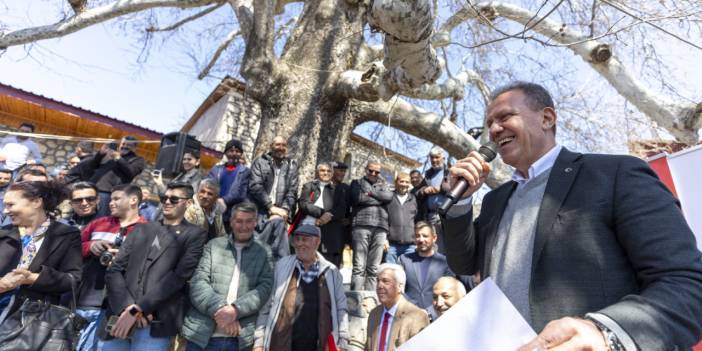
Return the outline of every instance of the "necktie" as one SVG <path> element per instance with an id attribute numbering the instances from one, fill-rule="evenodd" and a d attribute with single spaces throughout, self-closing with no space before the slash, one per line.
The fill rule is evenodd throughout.
<path id="1" fill-rule="evenodd" d="M 384 315 L 381 331 L 381 335 L 379 345 L 378 351 L 385 351 L 386 345 L 386 338 L 388 327 L 389 321 L 391 317 L 391 315 L 387 312 L 385 312 Z"/>

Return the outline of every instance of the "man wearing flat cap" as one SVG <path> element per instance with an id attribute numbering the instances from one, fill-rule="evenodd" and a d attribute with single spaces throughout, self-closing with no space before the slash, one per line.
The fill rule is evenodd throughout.
<path id="1" fill-rule="evenodd" d="M 318 226 L 303 224 L 294 229 L 292 242 L 296 254 L 284 257 L 277 262 L 274 270 L 273 295 L 260 311 L 256 325 L 254 351 L 273 350 L 308 351 L 322 351 L 330 349 L 332 343 L 339 349 L 346 349 L 349 340 L 348 327 L 347 306 L 342 277 L 338 269 L 317 252 L 321 239 L 321 233 Z"/>
<path id="2" fill-rule="evenodd" d="M 242 142 L 236 139 L 232 139 L 226 143 L 224 151 L 226 159 L 224 162 L 214 166 L 207 176 L 219 183 L 220 191 L 220 198 L 227 208 L 223 215 L 224 222 L 224 228 L 228 229 L 230 228 L 228 220 L 230 217 L 232 207 L 246 200 L 248 195 L 248 188 L 251 175 L 251 170 L 240 162 L 243 152 Z"/>

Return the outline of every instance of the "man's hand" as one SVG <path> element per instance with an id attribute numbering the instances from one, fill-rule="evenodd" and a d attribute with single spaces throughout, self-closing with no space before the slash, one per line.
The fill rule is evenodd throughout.
<path id="1" fill-rule="evenodd" d="M 333 217 L 333 215 L 329 212 L 324 212 L 320 218 L 319 219 L 319 226 L 324 225 L 331 221 Z"/>
<path id="2" fill-rule="evenodd" d="M 113 337 L 123 339 L 127 338 L 131 329 L 137 321 L 139 314 L 133 316 L 129 311 L 135 307 L 141 312 L 141 309 L 137 305 L 133 304 L 124 309 L 120 315 L 117 321 L 114 325 L 110 333 Z"/>
<path id="3" fill-rule="evenodd" d="M 383 244 L 383 250 L 384 252 L 388 252 L 388 250 L 390 246 L 390 244 L 388 240 L 385 240 Z"/>
<path id="4" fill-rule="evenodd" d="M 225 305 L 215 312 L 214 317 L 216 323 L 219 327 L 225 330 L 228 335 L 233 336 L 238 336 L 240 328 L 239 323 L 237 319 L 238 315 L 236 308 L 231 305 Z"/>
<path id="5" fill-rule="evenodd" d="M 264 351 L 263 347 L 257 346 L 259 347 L 254 347 L 252 351 Z"/>
<path id="6" fill-rule="evenodd" d="M 482 159 L 482 157 L 475 151 L 473 151 L 465 158 L 458 161 L 454 166 L 450 168 L 450 185 L 452 188 L 459 178 L 463 178 L 468 181 L 469 187 L 460 198 L 465 198 L 471 195 L 479 189 L 480 189 L 491 169 L 490 165 Z"/>
<path id="7" fill-rule="evenodd" d="M 215 311 L 214 318 L 217 323 L 223 326 L 228 324 L 234 321 L 236 321 L 238 316 L 236 308 L 231 305 L 226 305 Z"/>
<path id="8" fill-rule="evenodd" d="M 288 211 L 285 209 L 280 207 L 274 206 L 272 206 L 270 210 L 271 216 L 269 217 L 274 218 L 272 217 L 277 216 L 281 218 L 285 221 L 287 221 L 288 217 Z"/>
<path id="9" fill-rule="evenodd" d="M 159 185 L 164 185 L 163 178 L 162 174 L 160 173 L 156 173 L 158 174 L 151 173 L 151 176 L 154 182 Z"/>
<path id="10" fill-rule="evenodd" d="M 111 248 L 111 243 L 105 240 L 93 240 L 95 241 L 91 241 L 90 247 L 90 251 L 94 256 L 98 256 L 98 257 L 106 250 L 110 248 Z"/>
<path id="11" fill-rule="evenodd" d="M 569 350 L 582 350 L 603 351 L 608 350 L 604 337 L 601 331 L 597 328 L 593 322 L 585 319 L 566 317 L 548 323 L 541 333 L 534 339 L 527 344 L 518 349 L 518 351 L 547 350 L 556 350 L 560 351 Z"/>
<path id="12" fill-rule="evenodd" d="M 431 186 L 427 186 L 423 188 L 422 189 L 423 194 L 427 195 L 431 195 L 436 194 L 440 192 L 440 189 L 437 187 Z"/>
<path id="13" fill-rule="evenodd" d="M 239 335 L 241 327 L 239 322 L 240 321 L 236 320 L 227 325 L 228 326 L 222 326 L 225 330 L 226 334 L 232 337 L 236 337 Z"/>

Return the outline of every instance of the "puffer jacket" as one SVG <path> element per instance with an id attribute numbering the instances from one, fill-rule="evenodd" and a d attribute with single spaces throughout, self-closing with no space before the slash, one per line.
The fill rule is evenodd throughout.
<path id="1" fill-rule="evenodd" d="M 206 244 L 203 255 L 193 276 L 190 283 L 190 298 L 192 305 L 185 318 L 181 332 L 181 336 L 205 349 L 217 326 L 213 316 L 218 309 L 226 304 L 226 299 L 236 260 L 236 253 L 231 236 L 214 238 Z M 273 281 L 273 273 L 271 253 L 267 247 L 257 240 L 252 238 L 242 250 L 242 254 L 237 298 L 234 302 L 238 311 L 238 319 L 241 327 L 239 337 L 239 348 L 249 347 L 253 342 L 255 324 L 259 311 L 268 300 L 271 292 Z"/>
<path id="2" fill-rule="evenodd" d="M 297 200 L 298 180 L 298 165 L 295 159 L 286 158 L 282 161 L 279 175 L 280 179 L 277 185 L 276 199 L 270 199 L 268 194 L 270 193 L 275 177 L 273 165 L 274 161 L 273 157 L 269 154 L 265 154 L 253 161 L 251 168 L 251 179 L 249 183 L 249 196 L 252 201 L 255 202 L 261 212 L 266 212 L 273 206 L 281 207 L 287 210 L 290 215 L 294 212 Z"/>

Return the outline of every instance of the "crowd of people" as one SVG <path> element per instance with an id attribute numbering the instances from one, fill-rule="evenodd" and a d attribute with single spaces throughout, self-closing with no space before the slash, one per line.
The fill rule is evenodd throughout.
<path id="1" fill-rule="evenodd" d="M 75 350 L 350 350 L 347 291 L 374 291 L 380 303 L 369 313 L 364 350 L 392 351 L 450 310 L 481 277 L 492 277 L 528 323 L 541 333 L 522 350 L 570 349 L 635 350 L 688 348 L 702 337 L 699 317 L 702 313 L 702 257 L 673 197 L 642 162 L 631 157 L 575 154 L 555 143 L 556 112 L 548 92 L 542 86 L 521 82 L 496 91 L 488 110 L 488 129 L 504 161 L 515 168 L 513 180 L 485 195 L 480 216 L 473 219 L 471 195 L 482 186 L 491 168 L 476 152 L 449 167 L 440 148 L 429 151 L 431 166 L 424 174 L 417 170 L 386 179 L 379 161 L 367 161 L 364 177 L 345 183 L 348 166 L 341 162 L 318 163 L 313 181 L 300 185 L 298 163 L 288 152 L 286 138 L 274 137 L 268 152 L 245 164 L 242 143 L 234 138 L 225 145 L 223 161 L 204 175 L 198 150 L 185 152 L 181 172 L 166 180 L 160 172 L 153 172 L 154 190 L 132 184 L 145 167 L 145 160 L 135 153 L 136 139 L 129 137 L 91 153 L 91 144 L 81 143 L 67 165 L 48 174 L 35 143 L 25 136 L 4 138 L 0 143 L 0 222 L 0 321 L 12 318 L 25 300 L 38 299 L 61 305 L 76 284 L 77 313 L 87 321 Z M 444 216 L 436 211 L 457 179 L 463 178 L 470 184 L 462 199 Z M 346 287 L 340 270 L 346 245 L 352 250 L 351 283 Z M 24 123 L 19 130 L 33 133 L 34 127 Z"/>
<path id="2" fill-rule="evenodd" d="M 298 161 L 288 155 L 286 138 L 275 137 L 268 151 L 248 165 L 243 161 L 243 144 L 235 138 L 226 143 L 222 161 L 204 174 L 197 149 L 184 152 L 180 172 L 167 178 L 159 171 L 152 172 L 153 187 L 135 185 L 134 179 L 145 170 L 146 161 L 135 152 L 137 140 L 129 136 L 116 143 L 102 145 L 95 153 L 91 143 L 80 142 L 66 164 L 48 172 L 34 141 L 24 135 L 3 138 L 0 150 L 0 221 L 3 225 L 0 235 L 2 299 L 0 303 L 4 319 L 16 312 L 23 300 L 40 297 L 54 304 L 65 303 L 75 282 L 76 313 L 87 321 L 75 350 L 328 350 L 330 344 L 343 350 L 349 342 L 346 290 L 377 290 L 379 301 L 415 311 L 407 320 L 423 316 L 412 323 L 414 334 L 458 301 L 474 283 L 469 279 L 456 280 L 437 244 L 440 221 L 435 211 L 437 199 L 442 196 L 441 179 L 449 174 L 441 150 L 432 148 L 429 186 L 419 171 L 397 174 L 393 182 L 385 179 L 378 161 L 368 161 L 364 177 L 345 183 L 348 166 L 341 162 L 319 162 L 313 181 L 299 185 Z M 353 252 L 352 283 L 345 287 L 341 271 L 344 251 L 349 245 Z M 24 123 L 19 130 L 30 134 L 35 127 Z M 389 345 L 390 341 L 380 337 L 375 344 Z"/>

